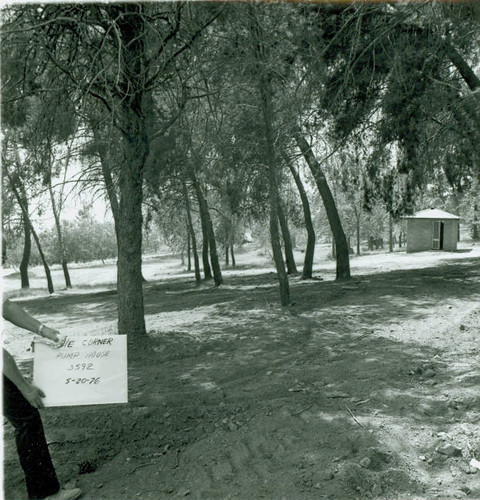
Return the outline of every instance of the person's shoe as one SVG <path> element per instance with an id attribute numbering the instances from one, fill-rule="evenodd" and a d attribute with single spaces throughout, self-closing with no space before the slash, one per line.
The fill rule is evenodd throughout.
<path id="1" fill-rule="evenodd" d="M 82 490 L 78 488 L 75 488 L 71 489 L 62 489 L 53 495 L 47 497 L 43 500 L 74 500 L 80 497 L 82 493 Z"/>

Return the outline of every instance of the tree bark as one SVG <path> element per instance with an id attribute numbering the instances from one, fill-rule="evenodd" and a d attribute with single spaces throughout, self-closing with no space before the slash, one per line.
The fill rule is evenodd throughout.
<path id="1" fill-rule="evenodd" d="M 192 269 L 191 249 L 191 238 L 189 225 L 187 219 L 187 270 L 189 273 Z"/>
<path id="2" fill-rule="evenodd" d="M 286 306 L 290 304 L 290 291 L 288 277 L 283 260 L 278 223 L 278 208 L 280 199 L 277 182 L 273 130 L 273 119 L 272 92 L 269 78 L 268 71 L 264 66 L 266 61 L 265 50 L 260 26 L 256 17 L 254 8 L 251 6 L 250 11 L 254 50 L 255 56 L 259 65 L 257 76 L 257 81 L 264 124 L 265 154 L 267 169 L 269 204 L 269 225 L 271 244 L 279 285 L 280 302 L 282 306 Z"/>
<path id="3" fill-rule="evenodd" d="M 223 279 L 220 266 L 219 261 L 216 245 L 216 241 L 212 221 L 207 207 L 208 220 L 207 218 L 208 227 L 210 255 L 210 259 L 212 264 L 215 286 L 219 286 L 223 283 Z"/>
<path id="4" fill-rule="evenodd" d="M 235 214 L 232 214 L 229 224 L 230 229 L 229 234 L 229 241 L 231 260 L 232 267 L 236 267 L 236 262 L 234 249 L 236 228 L 237 220 Z"/>
<path id="5" fill-rule="evenodd" d="M 199 204 L 200 211 L 202 222 L 202 231 L 204 227 L 204 239 L 207 238 L 208 245 L 211 264 L 212 264 L 213 275 L 215 286 L 220 286 L 223 282 L 218 256 L 215 237 L 213 229 L 213 226 L 208 207 L 208 205 L 199 182 L 196 177 L 194 172 L 190 168 L 190 173 Z M 208 255 L 206 260 L 208 264 Z M 207 276 L 205 273 L 205 277 L 207 280 Z M 204 264 L 205 262 L 205 255 L 204 257 Z"/>
<path id="6" fill-rule="evenodd" d="M 391 214 L 389 214 L 389 252 L 392 253 L 393 251 L 393 222 Z"/>
<path id="7" fill-rule="evenodd" d="M 203 198 L 203 193 L 201 193 L 201 189 L 197 189 L 197 183 L 195 175 L 193 173 L 189 173 L 194 186 L 197 199 L 199 206 L 200 219 L 202 231 L 202 260 L 203 266 L 204 280 L 207 281 L 213 278 L 209 258 L 209 238 L 208 229 L 207 216 L 204 205 L 201 203 L 200 198 L 204 199 Z M 200 191 L 200 197 L 198 196 Z"/>
<path id="8" fill-rule="evenodd" d="M 474 241 L 478 241 L 480 239 L 480 235 L 478 217 L 478 205 L 476 202 L 473 207 L 473 217 L 472 232 L 471 236 Z"/>
<path id="9" fill-rule="evenodd" d="M 467 62 L 455 48 L 448 42 L 446 42 L 445 46 L 448 57 L 455 66 L 470 89 L 470 90 L 474 91 L 480 88 L 480 80 Z"/>
<path id="10" fill-rule="evenodd" d="M 193 226 L 191 226 L 192 250 L 194 262 L 194 266 L 195 280 L 197 284 L 200 284 L 201 282 L 200 266 L 199 259 L 198 250 L 196 240 L 195 238 Z"/>
<path id="11" fill-rule="evenodd" d="M 66 288 L 72 288 L 71 280 L 68 268 L 66 252 L 61 226 L 59 209 L 58 211 L 51 183 L 51 176 L 50 178 L 48 187 L 52 206 L 52 210 L 54 217 L 55 225 L 57 233 L 59 254 L 65 280 Z"/>
<path id="12" fill-rule="evenodd" d="M 30 221 L 29 226 L 30 224 L 31 233 L 33 237 L 37 247 L 44 269 L 46 277 L 47 283 L 47 287 L 50 294 L 54 293 L 54 289 L 53 282 L 49 266 L 44 253 L 38 236 Z"/>
<path id="13" fill-rule="evenodd" d="M 272 249 L 279 283 L 280 300 L 281 306 L 286 306 L 290 304 L 290 294 L 288 276 L 283 261 L 282 251 L 280 243 L 277 209 L 275 186 L 271 186 L 269 189 L 270 201 L 270 210 L 269 225 Z M 275 181 L 270 174 L 270 185 Z"/>
<path id="14" fill-rule="evenodd" d="M 15 181 L 6 168 L 6 173 L 13 193 L 22 212 L 22 215 L 28 223 L 32 235 L 36 244 L 44 268 L 47 281 L 47 287 L 50 294 L 54 293 L 54 287 L 49 266 L 40 243 L 38 236 L 31 222 L 27 208 L 28 204 L 27 199 L 22 187 L 18 188 Z M 19 190 L 22 192 L 23 196 L 20 194 Z"/>
<path id="15" fill-rule="evenodd" d="M 42 248 L 37 234 L 30 222 L 30 226 L 32 235 L 36 244 L 44 269 L 47 281 L 47 287 L 50 294 L 54 293 L 54 288 L 52 279 L 50 269 L 45 256 Z"/>
<path id="16" fill-rule="evenodd" d="M 194 231 L 191 213 L 190 198 L 189 200 L 187 188 L 185 183 L 183 183 L 183 193 L 186 207 L 187 217 L 187 221 L 189 233 L 191 240 L 191 244 L 194 260 L 195 280 L 198 285 L 201 281 L 200 268 L 198 252 L 197 247 L 196 236 Z"/>
<path id="17" fill-rule="evenodd" d="M 230 237 L 231 229 L 231 221 L 225 218 L 224 225 L 224 239 L 223 243 L 225 252 L 225 266 L 228 267 L 229 265 L 229 255 L 230 245 L 231 235 Z"/>
<path id="18" fill-rule="evenodd" d="M 139 336 L 146 335 L 144 312 L 142 264 L 142 222 L 143 180 L 145 163 L 149 153 L 149 147 L 146 116 L 144 105 L 147 96 L 146 85 L 148 62 L 144 34 L 146 29 L 144 16 L 140 15 L 141 7 L 137 4 L 128 4 L 118 5 L 122 15 L 117 22 L 121 44 L 119 48 L 121 52 L 123 70 L 118 87 L 123 95 L 117 109 L 118 117 L 118 125 L 121 132 L 121 155 L 118 184 L 119 188 L 117 241 L 118 247 L 117 276 L 118 304 L 118 333 Z"/>
<path id="19" fill-rule="evenodd" d="M 361 234 L 360 215 L 360 211 L 356 209 L 355 208 L 356 223 L 357 249 L 357 255 L 360 255 L 361 251 Z"/>
<path id="20" fill-rule="evenodd" d="M 309 201 L 301 178 L 290 161 L 288 161 L 288 166 L 293 177 L 300 195 L 304 215 L 305 225 L 307 233 L 307 241 L 302 275 L 302 279 L 311 279 L 313 275 L 313 262 L 314 256 L 316 235 L 314 230 Z"/>
<path id="21" fill-rule="evenodd" d="M 287 270 L 287 274 L 298 274 L 293 252 L 293 247 L 290 233 L 287 220 L 285 213 L 283 209 L 281 200 L 279 198 L 278 203 L 278 215 L 279 221 L 284 243 L 285 254 L 286 260 Z"/>
<path id="22" fill-rule="evenodd" d="M 143 168 L 148 149 L 140 122 L 138 122 L 138 138 L 131 137 L 124 140 L 124 146 L 125 162 L 122 166 L 119 182 L 120 192 L 119 214 L 117 231 L 118 247 L 117 276 L 118 300 L 118 325 L 120 334 L 146 335 L 144 313 L 143 290 L 142 285 L 143 279 L 141 267 L 142 231 L 142 204 L 143 194 L 142 190 Z"/>
<path id="23" fill-rule="evenodd" d="M 30 287 L 29 281 L 28 270 L 30 260 L 31 252 L 31 230 L 29 220 L 22 214 L 23 227 L 24 233 L 24 244 L 22 257 L 20 265 L 21 288 L 25 289 Z M 28 205 L 27 210 L 28 212 Z"/>
<path id="24" fill-rule="evenodd" d="M 119 205 L 119 197 L 117 193 L 117 189 L 115 186 L 111 165 L 112 165 L 112 160 L 108 151 L 104 151 L 103 147 L 100 147 L 98 152 L 99 154 L 102 173 L 114 221 L 114 227 L 117 240 L 117 245 L 118 247 L 119 230 L 120 218 L 119 214 L 120 210 Z M 95 140 L 100 144 L 103 142 L 99 131 L 93 124 L 92 126 Z M 147 283 L 147 281 L 142 275 L 142 283 Z M 142 169 L 142 179 L 143 177 L 143 167 Z M 143 193 L 142 198 L 143 200 Z"/>
<path id="25" fill-rule="evenodd" d="M 211 280 L 213 277 L 209 259 L 209 245 L 208 230 L 205 225 L 204 214 L 200 212 L 201 223 L 202 227 L 202 257 L 204 276 L 204 280 Z"/>
<path id="26" fill-rule="evenodd" d="M 99 130 L 96 124 L 91 123 L 91 125 L 95 140 L 99 145 L 98 151 L 102 173 L 114 221 L 114 226 L 118 240 L 119 211 L 118 198 L 117 193 L 113 179 L 110 156 L 108 151 L 105 151 L 102 145 L 103 141 Z"/>
<path id="27" fill-rule="evenodd" d="M 321 167 L 312 151 L 310 146 L 306 140 L 300 132 L 296 131 L 294 135 L 297 145 L 310 168 L 318 188 L 324 204 L 331 229 L 334 237 L 336 261 L 336 280 L 345 280 L 350 279 L 349 250 L 345 234 L 342 227 L 340 218 L 334 200 L 333 196 Z"/>

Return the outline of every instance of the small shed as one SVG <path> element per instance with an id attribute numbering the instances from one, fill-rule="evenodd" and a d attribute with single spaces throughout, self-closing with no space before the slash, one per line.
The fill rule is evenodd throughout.
<path id="1" fill-rule="evenodd" d="M 406 249 L 407 253 L 432 250 L 449 251 L 456 251 L 459 237 L 459 217 L 438 209 L 427 209 L 418 212 L 414 215 L 405 217 L 407 221 L 407 242 Z"/>

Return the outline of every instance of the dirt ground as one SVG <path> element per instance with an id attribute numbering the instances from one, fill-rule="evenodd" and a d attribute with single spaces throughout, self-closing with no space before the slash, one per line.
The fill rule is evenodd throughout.
<path id="1" fill-rule="evenodd" d="M 334 264 L 322 258 L 315 264 L 315 280 L 290 279 L 294 306 L 279 308 L 277 283 L 264 253 L 256 250 L 238 256 L 238 267 L 225 273 L 225 285 L 218 288 L 205 284 L 197 287 L 176 260 L 152 259 L 145 264 L 145 292 L 148 338 L 139 341 L 129 338 L 129 404 L 44 409 L 42 413 L 49 445 L 61 482 L 83 488 L 85 500 L 210 499 L 271 499 L 280 500 L 333 499 L 480 498 L 480 470 L 469 465 L 471 458 L 480 459 L 480 246 L 466 245 L 458 253 L 381 254 L 352 257 L 353 281 L 340 284 L 334 281 Z M 19 300 L 31 313 L 68 334 L 115 332 L 116 311 L 113 266 L 72 269 L 72 279 L 83 286 L 49 296 L 37 288 Z M 26 499 L 23 477 L 16 455 L 12 428 L 4 425 L 4 488 L 6 500 Z M 31 373 L 30 338 L 14 327 L 5 324 L 5 346 L 18 356 L 26 373 Z M 4 278 L 5 289 L 14 292 L 19 279 L 13 273 Z"/>

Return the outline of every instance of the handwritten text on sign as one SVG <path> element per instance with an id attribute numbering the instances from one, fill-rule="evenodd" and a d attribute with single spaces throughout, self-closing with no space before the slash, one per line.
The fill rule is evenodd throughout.
<path id="1" fill-rule="evenodd" d="M 40 341 L 35 341 L 33 377 L 34 384 L 43 390 L 46 395 L 43 401 L 45 406 L 64 406 L 117 403 L 126 403 L 128 399 L 127 364 L 127 347 L 125 334 L 112 336 L 88 336 L 68 338 L 62 347 L 57 348 Z"/>

